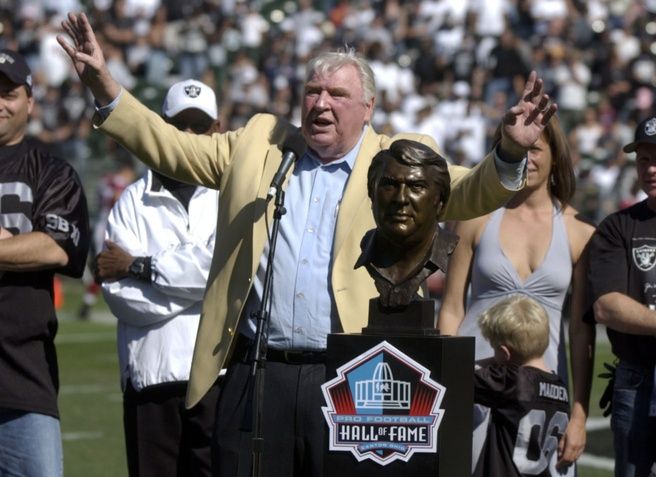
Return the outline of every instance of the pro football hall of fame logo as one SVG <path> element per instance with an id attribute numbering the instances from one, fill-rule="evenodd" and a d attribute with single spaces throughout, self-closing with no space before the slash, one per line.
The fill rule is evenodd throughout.
<path id="1" fill-rule="evenodd" d="M 377 345 L 338 368 L 336 377 L 323 385 L 322 390 L 327 406 L 322 408 L 329 430 L 329 450 L 351 452 L 358 461 L 369 459 L 381 465 L 386 465 L 398 459 L 407 462 L 415 452 L 437 453 L 437 432 L 444 413 L 440 407 L 446 388 L 430 378 L 430 371 L 384 340 Z"/>

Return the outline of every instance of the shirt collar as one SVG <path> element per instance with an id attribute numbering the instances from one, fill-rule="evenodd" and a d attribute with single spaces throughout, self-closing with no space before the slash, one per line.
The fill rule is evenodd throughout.
<path id="1" fill-rule="evenodd" d="M 183 182 L 172 179 L 170 179 L 170 184 L 165 184 L 160 176 L 152 170 L 149 169 L 147 175 L 145 192 L 149 194 L 160 194 L 166 191 L 170 193 L 177 189 L 193 188 L 197 192 L 206 189 L 192 184 L 183 183 Z"/>
<path id="2" fill-rule="evenodd" d="M 17 144 L 0 146 L 0 160 L 3 160 L 20 156 L 26 149 L 26 142 L 27 141 L 23 140 Z"/>
<path id="3" fill-rule="evenodd" d="M 443 228 L 438 224 L 436 227 L 435 238 L 432 245 L 427 254 L 419 265 L 423 267 L 430 267 L 437 268 L 446 273 L 450 256 L 457 244 L 459 236 L 447 229 Z M 362 252 L 354 267 L 357 268 L 369 264 L 379 272 L 384 278 L 386 275 L 384 271 L 380 270 L 371 263 L 373 256 L 374 247 L 376 236 L 376 229 L 372 229 L 365 234 L 361 242 L 361 248 Z"/>
<path id="4" fill-rule="evenodd" d="M 328 169 L 344 168 L 349 174 L 353 169 L 357 157 L 365 135 L 368 125 L 365 124 L 357 143 L 355 145 L 347 154 L 340 158 L 327 164 L 321 162 L 316 154 L 308 148 L 305 155 L 320 167 Z"/>

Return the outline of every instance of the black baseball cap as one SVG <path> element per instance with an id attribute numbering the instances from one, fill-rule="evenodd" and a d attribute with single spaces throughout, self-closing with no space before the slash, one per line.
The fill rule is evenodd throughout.
<path id="1" fill-rule="evenodd" d="M 656 144 L 656 116 L 652 116 L 640 122 L 636 129 L 635 134 L 634 141 L 624 146 L 623 151 L 627 153 L 635 151 L 638 145 L 643 143 L 652 144 Z"/>
<path id="2" fill-rule="evenodd" d="M 20 85 L 25 85 L 31 89 L 32 85 L 32 77 L 30 68 L 22 55 L 14 51 L 6 49 L 2 49 L 0 52 L 0 73 L 5 75 L 14 83 Z"/>

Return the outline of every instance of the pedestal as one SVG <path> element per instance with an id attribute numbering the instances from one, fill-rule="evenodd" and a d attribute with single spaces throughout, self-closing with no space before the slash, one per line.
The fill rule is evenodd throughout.
<path id="1" fill-rule="evenodd" d="M 381 305 L 378 298 L 370 299 L 369 306 L 369 313 L 368 326 L 362 329 L 362 334 L 383 336 L 398 335 L 418 335 L 435 336 L 439 335 L 439 331 L 435 327 L 435 304 L 434 300 L 417 300 L 410 302 L 407 306 L 396 308 L 386 308 Z"/>

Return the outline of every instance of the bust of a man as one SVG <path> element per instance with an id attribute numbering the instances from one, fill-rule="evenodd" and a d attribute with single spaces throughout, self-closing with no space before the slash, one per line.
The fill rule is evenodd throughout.
<path id="1" fill-rule="evenodd" d="M 429 147 L 416 141 L 402 139 L 392 143 L 388 149 L 380 151 L 373 159 L 368 171 L 368 194 L 371 199 L 376 228 L 366 233 L 361 243 L 362 253 L 354 267 L 365 266 L 374 280 L 382 307 L 397 307 L 406 305 L 417 296 L 417 289 L 427 277 L 439 269 L 446 271 L 449 257 L 457 243 L 457 236 L 439 227 L 438 218 L 450 195 L 450 177 L 446 160 Z"/>

